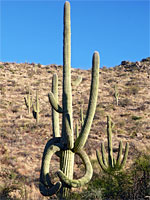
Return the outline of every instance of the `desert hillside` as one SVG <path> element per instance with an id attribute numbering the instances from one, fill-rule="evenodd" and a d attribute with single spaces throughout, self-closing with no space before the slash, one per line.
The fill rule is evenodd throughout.
<path id="1" fill-rule="evenodd" d="M 0 153 L 1 157 L 0 162 L 0 190 L 5 190 L 10 199 L 30 199 L 32 200 L 47 199 L 41 195 L 38 188 L 38 184 L 43 150 L 46 143 L 52 136 L 51 107 L 48 98 L 48 94 L 51 89 L 53 73 L 57 73 L 59 78 L 59 101 L 61 105 L 62 93 L 62 66 L 54 65 L 46 65 L 30 63 L 6 63 L 0 62 Z M 113 142 L 114 152 L 118 151 L 118 143 L 121 139 L 125 148 L 125 142 L 129 142 L 130 148 L 127 163 L 128 168 L 135 158 L 142 153 L 146 153 L 150 154 L 150 57 L 149 57 L 136 62 L 122 61 L 120 65 L 110 68 L 104 67 L 100 68 L 99 88 L 99 92 L 96 112 L 88 140 L 86 144 L 85 148 L 91 160 L 96 162 L 96 149 L 100 148 L 100 143 L 104 141 L 107 147 L 106 126 L 106 116 L 110 115 L 114 123 L 113 134 Z M 83 113 L 86 114 L 90 90 L 91 70 L 72 69 L 72 80 L 75 80 L 78 76 L 82 76 L 82 81 L 79 86 L 72 86 L 74 126 L 80 117 L 80 110 L 83 105 Z M 30 87 L 34 102 L 36 97 L 36 92 L 38 90 L 40 106 L 40 115 L 39 122 L 37 125 L 32 113 L 29 115 L 24 99 L 28 93 Z M 54 156 L 52 164 L 52 175 L 58 170 L 58 160 Z M 115 87 L 118 89 L 119 97 L 117 106 L 114 95 L 115 91 Z M 82 170 L 75 170 L 75 177 L 78 177 L 82 172 Z M 81 164 L 78 158 L 76 164 L 76 168 Z M 6 199 L 1 196 L 0 199 Z M 98 168 L 94 171 L 101 169 Z M 61 127 L 61 119 L 60 124 Z"/>

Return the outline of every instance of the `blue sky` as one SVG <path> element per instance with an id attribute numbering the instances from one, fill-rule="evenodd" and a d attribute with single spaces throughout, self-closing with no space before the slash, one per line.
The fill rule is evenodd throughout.
<path id="1" fill-rule="evenodd" d="M 138 61 L 146 57 L 150 56 L 150 2 L 147 0 L 117 0 L 119 1 L 107 0 L 90 0 L 70 0 L 71 8 L 71 43 L 72 59 L 71 63 L 74 68 L 90 69 L 92 62 L 92 55 L 95 50 L 100 52 L 101 66 L 111 67 L 120 64 L 122 60 Z M 11 0 L 0 0 L 0 61 L 7 62 L 15 62 L 19 63 L 24 62 L 30 62 L 40 63 L 45 65 L 50 64 L 63 64 L 63 10 L 64 0 L 47 0 L 43 1 L 29 0 L 24 1 L 22 0 L 15 1 Z"/>

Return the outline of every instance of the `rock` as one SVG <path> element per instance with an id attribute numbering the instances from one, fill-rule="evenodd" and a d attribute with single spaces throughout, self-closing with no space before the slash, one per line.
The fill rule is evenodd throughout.
<path id="1" fill-rule="evenodd" d="M 143 134 L 141 133 L 137 133 L 136 135 L 138 139 L 142 139 L 143 138 Z"/>

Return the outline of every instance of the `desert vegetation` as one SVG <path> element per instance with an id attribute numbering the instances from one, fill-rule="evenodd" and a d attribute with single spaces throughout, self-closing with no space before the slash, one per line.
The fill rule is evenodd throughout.
<path id="1" fill-rule="evenodd" d="M 55 64 L 46 65 L 31 63 L 14 63 L 0 62 L 0 153 L 1 157 L 0 164 L 0 199 L 19 200 L 62 199 L 98 199 L 102 200 L 149 199 L 150 195 L 150 95 L 149 91 L 150 87 L 149 69 L 150 71 L 150 58 L 145 58 L 138 62 L 122 61 L 120 65 L 111 68 L 101 67 L 98 73 L 99 63 L 99 56 L 96 51 L 93 56 L 93 62 L 91 70 L 84 70 L 72 68 L 67 62 L 62 67 Z M 66 59 L 70 59 L 68 45 L 66 45 Z M 69 84 L 62 84 L 69 76 Z M 60 136 L 59 127 L 63 127 L 62 135 Z M 64 75 L 63 68 L 65 68 L 67 76 Z M 72 105 L 68 102 L 72 97 Z M 66 168 L 71 165 L 71 170 Z M 101 155 L 98 153 L 101 148 Z M 93 96 L 98 96 L 93 100 Z M 69 95 L 65 100 L 66 94 Z M 74 129 L 74 141 L 73 138 L 73 131 Z"/>

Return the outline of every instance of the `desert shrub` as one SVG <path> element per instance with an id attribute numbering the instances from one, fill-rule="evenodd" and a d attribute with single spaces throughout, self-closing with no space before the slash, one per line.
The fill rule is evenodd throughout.
<path id="1" fill-rule="evenodd" d="M 132 105 L 132 103 L 131 99 L 127 98 L 123 98 L 125 99 L 120 100 L 120 106 L 125 107 L 131 105 Z"/>
<path id="2" fill-rule="evenodd" d="M 4 69 L 4 66 L 2 65 L 0 65 L 0 69 Z"/>
<path id="3" fill-rule="evenodd" d="M 107 174 L 100 172 L 100 176 L 96 174 L 88 185 L 87 188 L 80 193 L 72 193 L 70 198 L 71 200 L 75 199 L 80 200 L 84 199 L 107 200 L 117 200 L 138 199 L 144 199 L 146 195 L 147 196 L 150 195 L 150 156 L 146 155 L 142 155 L 137 159 L 135 161 L 131 168 L 125 171 L 121 171 L 117 172 L 112 171 L 111 173 Z"/>
<path id="4" fill-rule="evenodd" d="M 130 86 L 127 90 L 127 93 L 130 95 L 134 95 L 138 94 L 138 93 L 140 89 L 138 85 L 134 85 Z"/>
<path id="5" fill-rule="evenodd" d="M 140 116 L 132 116 L 132 120 L 139 120 L 143 118 Z"/>
<path id="6" fill-rule="evenodd" d="M 130 198 L 133 199 L 141 199 L 148 195 L 150 196 L 150 156 L 148 155 L 142 155 L 136 160 L 133 166 L 132 172 L 133 185 L 129 191 Z"/>

